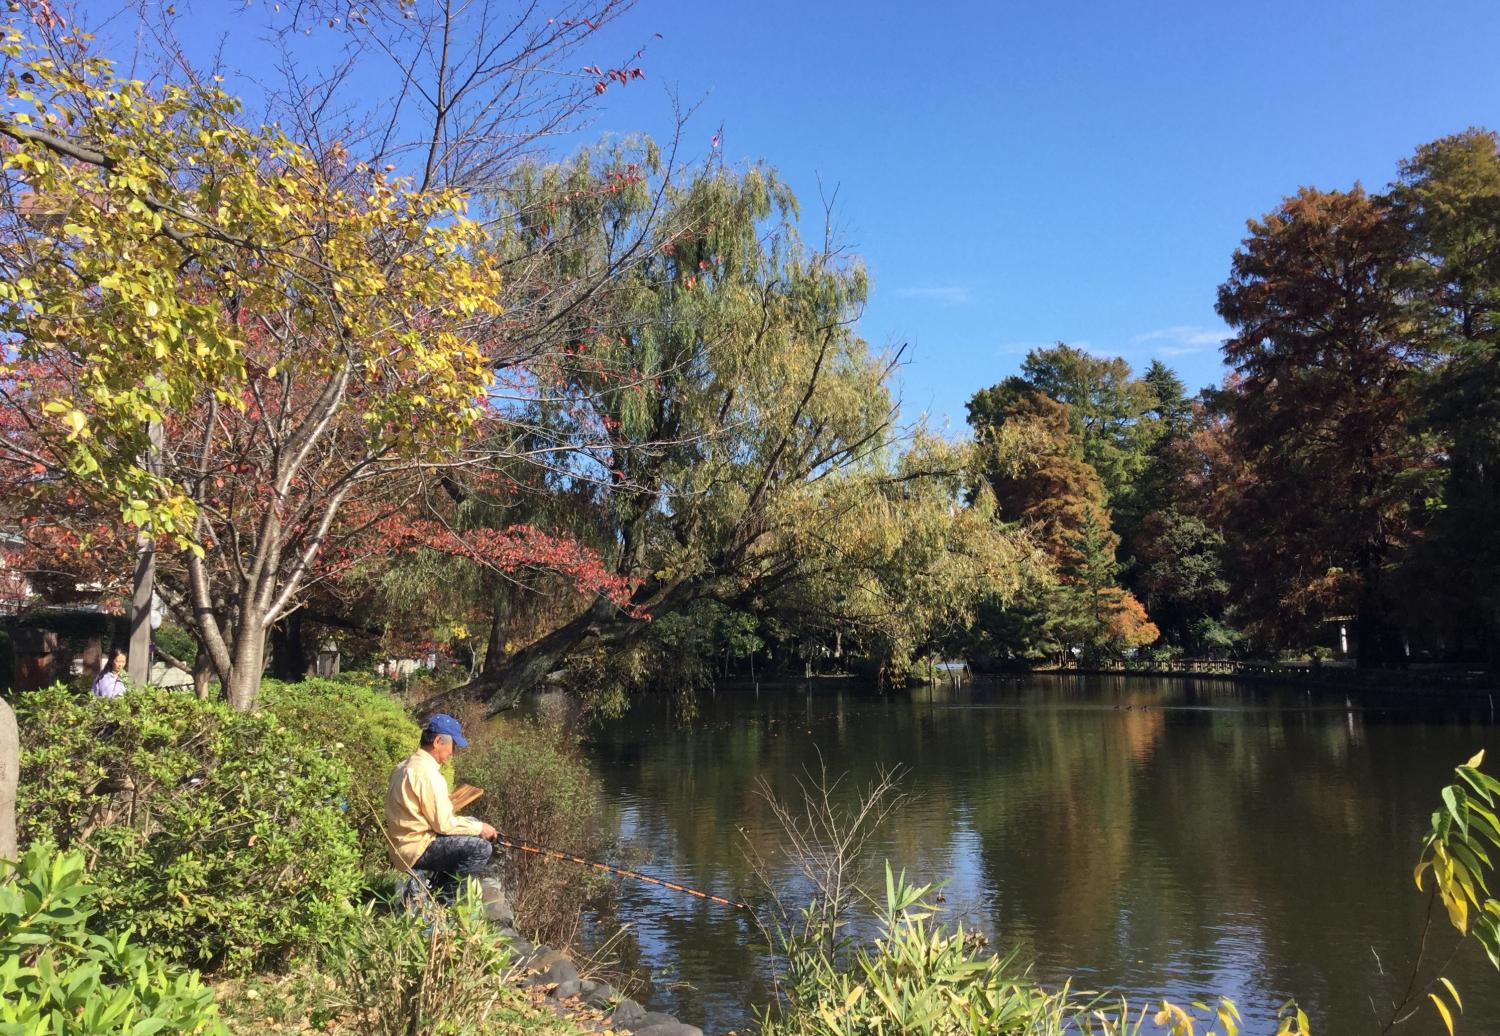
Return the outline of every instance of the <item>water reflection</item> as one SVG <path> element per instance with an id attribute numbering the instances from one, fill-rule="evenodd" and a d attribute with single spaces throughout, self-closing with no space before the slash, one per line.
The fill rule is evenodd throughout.
<path id="1" fill-rule="evenodd" d="M 886 827 L 871 850 L 924 881 L 952 878 L 945 892 L 951 913 L 984 929 L 998 948 L 1018 944 L 1049 982 L 1072 975 L 1088 986 L 1187 999 L 1227 993 L 1239 1001 L 1252 1031 L 1260 1031 L 1281 1001 L 1295 994 L 1327 1036 L 1376 1032 L 1370 1001 L 1384 1003 L 1404 981 L 1424 905 L 1409 880 L 1426 817 L 1453 766 L 1496 739 L 1490 710 L 1386 700 L 1361 705 L 1306 692 L 1190 679 L 1035 677 L 972 687 L 940 686 L 886 699 L 839 682 L 755 694 L 719 691 L 690 726 L 677 723 L 666 706 L 646 705 L 596 733 L 591 752 L 609 794 L 611 821 L 639 864 L 688 884 L 741 897 L 755 894 L 744 847 L 750 841 L 771 863 L 778 882 L 796 891 L 797 879 L 756 781 L 791 801 L 821 764 L 846 777 L 837 794 L 847 802 L 884 767 L 903 765 L 912 801 Z M 620 917 L 636 926 L 631 956 L 652 973 L 654 1002 L 714 1032 L 744 1026 L 748 1006 L 767 996 L 757 933 L 745 917 L 649 886 L 622 886 Z M 1464 995 L 1469 1032 L 1500 1031 L 1500 982 L 1479 961 L 1461 961 L 1451 973 Z M 1423 1022 L 1402 1031 L 1425 1034 L 1441 1029 Z"/>

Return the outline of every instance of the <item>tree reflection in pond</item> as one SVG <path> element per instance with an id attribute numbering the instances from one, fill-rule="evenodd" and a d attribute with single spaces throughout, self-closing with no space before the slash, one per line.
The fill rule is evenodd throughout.
<path id="1" fill-rule="evenodd" d="M 610 821 L 643 867 L 695 887 L 743 897 L 756 895 L 743 841 L 751 838 L 796 893 L 794 868 L 780 855 L 779 830 L 754 786 L 761 777 L 785 800 L 801 796 L 799 783 L 825 763 L 850 799 L 884 766 L 903 765 L 911 801 L 874 840 L 871 865 L 886 857 L 920 882 L 952 878 L 945 892 L 951 914 L 982 927 L 996 948 L 1019 944 L 1045 981 L 1075 975 L 1083 985 L 1187 1000 L 1221 993 L 1238 999 L 1251 1031 L 1259 1031 L 1286 997 L 1296 995 L 1325 1036 L 1372 1032 L 1370 999 L 1384 1004 L 1404 980 L 1424 904 L 1409 880 L 1427 817 L 1455 765 L 1497 740 L 1490 710 L 1382 698 L 1349 705 L 1343 696 L 1218 681 L 1140 678 L 1029 677 L 882 697 L 850 683 L 833 681 L 781 690 L 719 690 L 691 725 L 677 725 L 666 706 L 649 703 L 595 733 L 591 754 L 608 790 Z M 749 919 L 678 894 L 638 884 L 621 888 L 620 919 L 635 925 L 631 956 L 654 974 L 653 1002 L 714 1032 L 745 1026 L 749 1005 L 766 1000 L 765 961 Z M 1500 994 L 1493 973 L 1467 960 L 1451 971 L 1464 997 L 1468 1032 L 1500 1031 Z M 1438 1023 L 1422 1017 L 1404 1031 L 1426 1035 Z M 1393 975 L 1380 978 L 1375 953 Z"/>

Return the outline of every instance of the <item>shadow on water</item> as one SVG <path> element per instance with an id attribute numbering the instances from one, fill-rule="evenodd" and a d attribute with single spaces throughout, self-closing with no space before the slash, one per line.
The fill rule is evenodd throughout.
<path id="1" fill-rule="evenodd" d="M 798 884 L 770 811 L 754 790 L 762 777 L 782 799 L 797 800 L 802 780 L 825 760 L 849 800 L 884 767 L 903 765 L 911 801 L 882 831 L 871 851 L 872 867 L 886 857 L 921 881 L 944 880 L 949 916 L 981 927 L 996 947 L 1019 945 L 1040 979 L 1187 1000 L 1223 994 L 1238 1000 L 1251 1032 L 1262 1031 L 1285 998 L 1298 997 L 1325 1036 L 1378 1033 L 1370 1003 L 1386 1003 L 1404 984 L 1424 905 L 1410 878 L 1426 820 L 1453 767 L 1482 747 L 1500 748 L 1491 709 L 1416 697 L 1355 701 L 1337 693 L 1200 678 L 1033 676 L 929 687 L 885 698 L 844 680 L 758 691 L 720 688 L 690 724 L 679 723 L 665 704 L 647 702 L 595 733 L 589 752 L 606 789 L 609 823 L 640 866 L 689 885 L 739 897 L 756 894 L 744 842 L 752 840 L 794 895 Z M 627 960 L 651 973 L 653 1003 L 713 1032 L 745 1027 L 751 1006 L 767 999 L 766 968 L 758 933 L 744 916 L 648 885 L 620 887 L 619 919 L 634 926 Z M 1450 971 L 1464 996 L 1468 1032 L 1500 1032 L 1500 981 L 1475 955 Z M 1400 1030 L 1424 1035 L 1442 1029 L 1425 1018 Z"/>

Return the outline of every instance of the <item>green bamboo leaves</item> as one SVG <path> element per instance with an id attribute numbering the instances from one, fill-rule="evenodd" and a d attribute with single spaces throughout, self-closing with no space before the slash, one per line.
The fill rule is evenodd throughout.
<path id="1" fill-rule="evenodd" d="M 1413 876 L 1418 890 L 1427 890 L 1426 876 L 1432 875 L 1431 895 L 1441 902 L 1451 924 L 1461 937 L 1473 937 L 1481 946 L 1492 964 L 1500 970 L 1500 900 L 1491 894 L 1489 883 L 1494 869 L 1492 854 L 1500 853 L 1500 822 L 1495 811 L 1500 782 L 1481 770 L 1485 753 L 1481 751 L 1455 770 L 1460 782 L 1445 787 L 1441 793 L 1443 808 L 1432 813 L 1431 827 Z M 1462 1001 L 1452 981 L 1440 975 L 1432 981 L 1427 995 L 1451 1035 L 1455 1030 L 1454 1013 L 1462 1013 Z"/>

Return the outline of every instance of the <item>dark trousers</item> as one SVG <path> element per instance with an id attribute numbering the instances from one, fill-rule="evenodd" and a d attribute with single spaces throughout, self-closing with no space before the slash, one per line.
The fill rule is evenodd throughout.
<path id="1" fill-rule="evenodd" d="M 434 893 L 440 901 L 449 904 L 454 902 L 461 881 L 479 875 L 492 857 L 494 850 L 492 842 L 478 836 L 438 835 L 413 865 L 414 870 L 426 872 L 430 877 L 430 883 Z"/>

